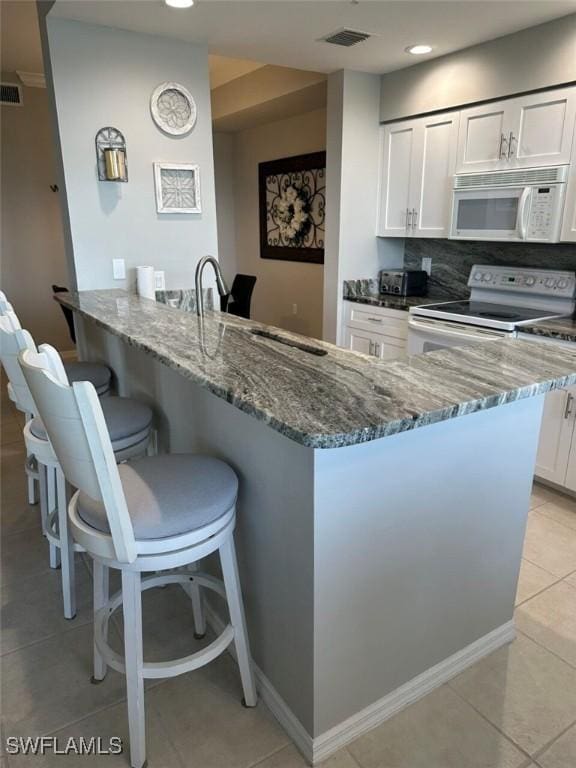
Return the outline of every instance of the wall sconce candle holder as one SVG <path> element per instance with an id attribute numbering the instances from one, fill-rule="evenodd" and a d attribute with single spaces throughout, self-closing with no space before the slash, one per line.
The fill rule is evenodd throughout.
<path id="1" fill-rule="evenodd" d="M 95 140 L 98 172 L 98 177 L 100 181 L 128 182 L 128 177 L 126 142 L 124 136 L 119 130 L 113 127 L 104 127 L 97 132 Z"/>

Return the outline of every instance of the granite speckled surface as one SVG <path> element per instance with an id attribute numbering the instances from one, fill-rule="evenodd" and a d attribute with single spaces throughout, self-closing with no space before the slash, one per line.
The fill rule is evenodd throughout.
<path id="1" fill-rule="evenodd" d="M 506 339 L 467 347 L 446 349 L 393 361 L 383 361 L 258 323 L 216 312 L 208 312 L 202 324 L 194 314 L 174 309 L 121 291 L 105 290 L 57 295 L 57 300 L 91 321 L 296 442 L 314 448 L 336 448 L 366 442 L 493 407 L 576 383 L 576 351 L 539 343 Z"/>
<path id="2" fill-rule="evenodd" d="M 563 341 L 576 342 L 576 317 L 571 315 L 550 320 L 540 321 L 521 326 L 520 332 Z"/>
<path id="3" fill-rule="evenodd" d="M 413 306 L 439 302 L 449 300 L 459 300 L 467 298 L 470 290 L 465 287 L 451 294 L 445 291 L 429 291 L 423 296 L 402 296 L 379 294 L 378 280 L 364 279 L 344 281 L 343 288 L 343 296 L 345 300 L 372 306 L 407 311 Z"/>
<path id="4" fill-rule="evenodd" d="M 420 269 L 422 257 L 431 257 L 432 267 L 429 283 L 429 292 L 439 296 L 439 300 L 449 300 L 455 294 L 469 296 L 467 282 L 472 266 L 478 264 L 576 271 L 576 243 L 513 243 L 490 241 L 471 241 L 428 238 L 405 238 L 404 267 L 408 269 Z"/>
<path id="5" fill-rule="evenodd" d="M 171 289 L 169 290 L 156 291 L 156 301 L 160 302 L 169 306 L 187 311 L 196 312 L 196 293 L 195 289 Z M 212 288 L 204 290 L 204 305 L 206 309 L 214 309 Z"/>

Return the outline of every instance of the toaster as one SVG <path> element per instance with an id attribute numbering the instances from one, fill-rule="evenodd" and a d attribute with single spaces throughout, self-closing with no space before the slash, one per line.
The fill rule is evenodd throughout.
<path id="1" fill-rule="evenodd" d="M 405 270 L 382 270 L 379 274 L 379 289 L 381 294 L 391 294 L 401 296 L 421 296 L 426 294 L 428 277 L 427 271 L 421 270 Z"/>

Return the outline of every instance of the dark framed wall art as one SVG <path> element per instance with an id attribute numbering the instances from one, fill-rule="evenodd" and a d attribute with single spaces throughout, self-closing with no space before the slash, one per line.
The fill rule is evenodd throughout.
<path id="1" fill-rule="evenodd" d="M 324 264 L 325 213 L 326 203 L 326 152 L 318 152 L 276 160 L 259 164 L 259 192 L 260 252 L 261 258 Z"/>

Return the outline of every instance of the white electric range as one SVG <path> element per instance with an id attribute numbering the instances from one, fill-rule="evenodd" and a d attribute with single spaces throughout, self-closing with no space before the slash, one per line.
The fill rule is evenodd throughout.
<path id="1" fill-rule="evenodd" d="M 473 265 L 468 281 L 471 292 L 469 301 L 452 301 L 411 307 L 409 317 L 408 354 L 419 354 L 441 348 L 463 345 L 517 335 L 522 325 L 536 321 L 573 314 L 575 307 L 576 283 L 576 273 L 567 271 Z"/>

